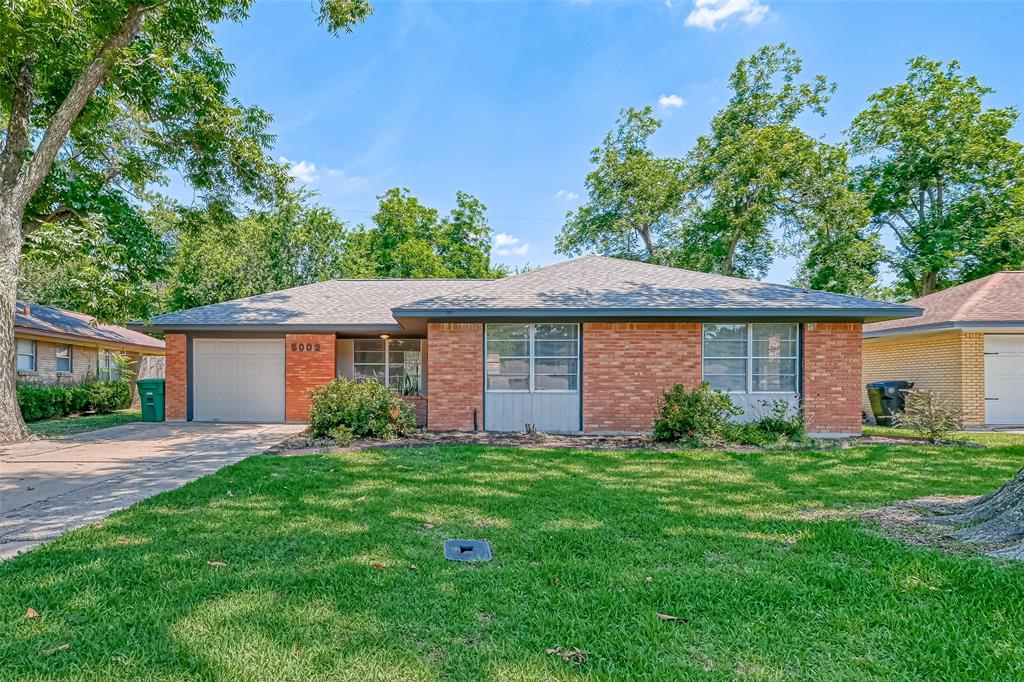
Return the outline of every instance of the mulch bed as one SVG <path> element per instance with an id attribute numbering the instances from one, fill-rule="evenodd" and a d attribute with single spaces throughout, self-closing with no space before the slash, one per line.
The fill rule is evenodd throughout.
<path id="1" fill-rule="evenodd" d="M 676 451 L 681 449 L 678 444 L 659 442 L 646 435 L 613 435 L 483 432 L 422 432 L 397 440 L 357 438 L 349 446 L 340 446 L 328 438 L 313 438 L 306 431 L 291 437 L 269 450 L 268 453 L 294 455 L 382 448 L 411 447 L 425 447 L 445 445 L 485 445 L 522 448 L 530 450 L 557 449 L 630 450 Z M 863 436 L 857 438 L 796 444 L 785 444 L 762 448 L 754 446 L 727 445 L 713 449 L 734 452 L 751 452 L 777 450 L 795 447 L 847 448 L 862 445 L 928 445 L 923 439 L 909 437 Z"/>

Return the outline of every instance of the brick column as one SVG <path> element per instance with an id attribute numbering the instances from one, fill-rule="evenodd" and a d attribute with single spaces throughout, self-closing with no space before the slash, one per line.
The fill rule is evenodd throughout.
<path id="1" fill-rule="evenodd" d="M 187 338 L 184 334 L 176 333 L 165 334 L 165 418 L 169 421 L 183 421 L 187 419 Z"/>
<path id="2" fill-rule="evenodd" d="M 982 427 L 985 422 L 985 372 L 984 333 L 976 333 L 960 332 L 961 374 L 960 378 L 962 395 L 960 405 L 965 426 Z"/>
<path id="3" fill-rule="evenodd" d="M 803 327 L 803 408 L 806 431 L 811 434 L 838 437 L 861 434 L 862 323 L 806 323 Z"/>
<path id="4" fill-rule="evenodd" d="M 336 375 L 336 340 L 335 334 L 287 334 L 285 341 L 285 420 L 303 422 L 308 420 L 311 404 L 309 390 L 333 381 Z"/>
<path id="5" fill-rule="evenodd" d="M 477 424 L 483 426 L 483 325 L 479 323 L 429 323 L 428 328 L 428 343 L 427 376 L 428 403 L 427 428 L 435 431 L 454 430 L 468 431 L 473 429 L 473 410 L 477 409 Z"/>
<path id="6" fill-rule="evenodd" d="M 658 412 L 660 400 L 665 390 L 679 382 L 692 389 L 701 382 L 701 323 L 584 323 L 583 328 L 583 427 L 585 432 L 650 432 Z"/>

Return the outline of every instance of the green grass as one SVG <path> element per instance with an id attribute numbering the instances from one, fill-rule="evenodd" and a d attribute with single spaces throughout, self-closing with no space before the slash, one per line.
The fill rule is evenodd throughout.
<path id="1" fill-rule="evenodd" d="M 856 520 L 812 513 L 827 510 L 848 512 L 930 493 L 977 494 L 998 485 L 1024 465 L 1024 448 L 970 449 L 872 446 L 841 450 L 767 453 L 532 451 L 485 447 L 412 448 L 298 457 L 256 456 L 0 564 L 0 677 L 6 680 L 338 680 L 733 679 L 1020 679 L 1024 674 L 1024 568 L 901 545 Z M 496 560 L 485 565 L 446 562 L 440 547 L 445 538 L 490 539 Z M 578 647 L 589 653 L 585 663 L 573 665 L 545 650 Z M 686 623 L 661 621 L 658 612 L 686 618 Z M 40 617 L 22 617 L 31 606 Z"/>
<path id="2" fill-rule="evenodd" d="M 48 438 L 70 435 L 140 421 L 142 412 L 137 408 L 117 411 L 111 413 L 75 416 L 43 420 L 28 424 L 29 430 L 38 436 Z"/>
<path id="3" fill-rule="evenodd" d="M 1024 447 L 1024 434 L 1006 433 L 991 431 L 963 431 L 959 435 L 964 442 L 989 447 Z M 915 438 L 917 434 L 905 428 L 864 425 L 863 430 L 864 435 L 871 435 Z"/>

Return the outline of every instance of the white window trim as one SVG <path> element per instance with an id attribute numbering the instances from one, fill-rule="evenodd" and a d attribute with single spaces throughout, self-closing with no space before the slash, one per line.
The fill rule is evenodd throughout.
<path id="1" fill-rule="evenodd" d="M 68 369 L 66 370 L 56 369 L 57 374 L 62 375 L 68 375 L 73 374 L 74 368 L 74 352 L 72 344 L 61 344 L 56 347 L 55 354 L 55 369 L 60 359 L 59 352 L 61 348 L 66 348 L 68 353 L 67 360 L 68 358 Z"/>
<path id="2" fill-rule="evenodd" d="M 800 354 L 802 325 L 798 323 L 786 323 L 796 325 L 796 356 L 779 356 L 779 360 L 795 360 L 796 368 L 795 375 L 784 375 L 786 376 L 794 376 L 796 390 L 772 391 L 753 391 L 753 359 L 771 359 L 764 356 L 753 356 L 753 329 L 755 325 L 768 324 L 778 324 L 776 323 L 731 322 L 701 323 L 701 380 L 704 381 L 705 373 L 705 360 L 732 360 L 745 359 L 746 365 L 745 390 L 738 390 L 732 389 L 723 391 L 730 394 L 751 395 L 796 395 L 800 394 L 801 378 L 801 369 Z M 746 353 L 745 358 L 736 357 L 704 357 L 704 344 L 705 340 L 704 327 L 710 324 L 742 324 L 746 326 Z"/>
<path id="3" fill-rule="evenodd" d="M 356 372 L 355 367 L 358 365 L 371 365 L 378 366 L 383 364 L 384 368 L 384 380 L 383 385 L 402 396 L 411 397 L 390 386 L 390 372 L 391 368 L 390 353 L 390 346 L 392 339 L 359 338 L 352 341 L 366 341 L 383 342 L 384 363 L 359 363 L 355 361 L 355 349 L 353 344 L 353 351 L 352 372 L 355 379 Z M 418 341 L 420 344 L 420 363 L 417 393 L 412 395 L 424 396 L 422 349 L 423 339 L 394 339 L 400 341 Z"/>
<path id="4" fill-rule="evenodd" d="M 16 371 L 23 374 L 36 373 L 38 370 L 38 348 L 36 340 L 31 339 L 18 339 L 16 342 Z M 18 345 L 22 342 L 27 342 L 31 344 L 31 350 L 32 365 L 31 369 L 25 369 L 17 368 L 17 357 L 27 355 L 18 351 Z"/>
<path id="5" fill-rule="evenodd" d="M 488 330 L 489 325 L 485 323 L 484 344 L 484 360 L 485 370 L 484 383 L 486 392 L 495 393 L 535 394 L 534 393 L 575 395 L 580 392 L 581 374 L 579 361 L 581 353 L 581 340 L 580 327 L 578 323 L 550 323 L 554 324 L 573 324 L 576 328 L 576 352 L 574 356 L 536 356 L 535 351 L 535 333 L 536 323 L 521 323 L 527 325 L 529 336 L 529 356 L 499 356 L 503 359 L 523 359 L 528 361 L 529 369 L 529 389 L 493 389 L 489 387 L 489 372 L 486 361 L 487 349 L 487 344 L 490 337 Z M 536 389 L 535 359 L 575 359 L 577 363 L 576 380 L 577 386 L 576 390 L 560 389 Z M 571 375 L 550 375 L 554 376 L 573 376 Z M 512 340 L 510 339 L 497 339 L 501 340 Z"/>

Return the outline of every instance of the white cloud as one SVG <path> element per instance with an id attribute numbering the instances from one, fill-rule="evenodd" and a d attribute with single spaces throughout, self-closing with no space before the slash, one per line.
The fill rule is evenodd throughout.
<path id="1" fill-rule="evenodd" d="M 748 25 L 754 25 L 759 23 L 765 18 L 769 11 L 769 6 L 757 0 L 694 0 L 694 8 L 685 19 L 685 25 L 701 28 L 712 31 L 718 30 L 720 24 L 735 16 Z"/>
<path id="2" fill-rule="evenodd" d="M 509 256 L 513 255 L 520 256 L 525 255 L 528 251 L 531 245 L 527 242 L 522 242 L 519 238 L 504 232 L 499 232 L 493 236 L 493 253 L 498 256 Z"/>
<path id="3" fill-rule="evenodd" d="M 680 108 L 686 104 L 686 100 L 679 96 L 674 94 L 669 95 L 662 95 L 658 100 L 658 106 L 663 109 L 676 108 Z"/>
<path id="4" fill-rule="evenodd" d="M 350 174 L 345 170 L 327 167 L 325 169 L 328 177 L 326 184 L 330 185 L 332 189 L 342 194 L 345 194 L 365 189 L 370 183 L 370 178 L 363 176 Z"/>
<path id="5" fill-rule="evenodd" d="M 556 192 L 555 197 L 567 201 L 572 201 L 578 199 L 579 195 L 572 191 L 563 189 Z"/>
<path id="6" fill-rule="evenodd" d="M 296 161 L 292 161 L 283 156 L 279 157 L 280 162 L 289 166 L 288 171 L 289 175 L 298 181 L 307 184 L 316 183 L 319 179 L 319 175 L 315 164 L 304 160 Z"/>

